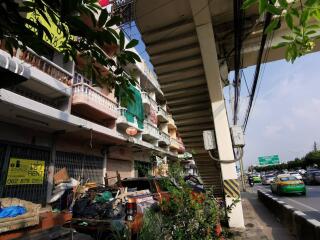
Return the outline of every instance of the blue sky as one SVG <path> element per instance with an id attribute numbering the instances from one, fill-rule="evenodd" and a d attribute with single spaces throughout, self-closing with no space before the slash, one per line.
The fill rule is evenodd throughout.
<path id="1" fill-rule="evenodd" d="M 307 152 L 312 151 L 314 140 L 320 145 L 320 78 L 319 74 L 320 70 L 320 53 L 314 53 L 302 57 L 292 64 L 282 60 L 273 62 L 267 64 L 261 79 L 261 84 L 257 99 L 251 113 L 245 137 L 246 143 L 244 158 L 245 166 L 257 163 L 257 157 L 262 156 L 278 154 L 281 161 L 293 160 L 296 157 L 303 157 Z M 243 82 L 240 111 L 240 123 L 242 123 L 248 100 L 248 92 Z M 255 67 L 249 67 L 244 70 L 249 86 L 251 86 Z"/>
<path id="2" fill-rule="evenodd" d="M 258 93 L 249 120 L 245 137 L 246 143 L 244 158 L 244 163 L 246 167 L 257 163 L 257 157 L 262 156 L 273 155 L 278 154 L 281 161 L 285 162 L 293 159 L 296 157 L 302 157 L 312 149 L 315 140 L 320 145 L 320 53 L 314 53 L 302 57 L 296 60 L 294 64 L 288 63 L 284 60 L 272 62 L 267 64 L 261 68 L 261 75 Z M 244 83 L 242 81 L 240 108 L 239 117 L 240 115 L 239 123 L 243 123 L 243 117 L 247 107 L 248 97 L 248 92 Z M 134 23 L 130 26 L 125 26 L 128 38 L 142 39 Z M 245 75 L 250 89 L 252 83 L 255 67 L 250 67 L 243 70 Z M 152 68 L 143 41 L 140 41 L 137 50 Z M 226 87 L 224 92 L 228 105 L 229 101 L 229 87 Z M 230 80 L 232 80 L 232 74 L 230 74 Z"/>

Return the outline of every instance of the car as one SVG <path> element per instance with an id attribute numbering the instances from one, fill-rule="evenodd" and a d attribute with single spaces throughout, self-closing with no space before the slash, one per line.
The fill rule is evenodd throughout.
<path id="1" fill-rule="evenodd" d="M 320 170 L 316 169 L 311 169 L 313 170 L 308 170 L 303 176 L 303 180 L 305 184 L 320 184 Z"/>
<path id="2" fill-rule="evenodd" d="M 306 188 L 304 183 L 302 180 L 298 180 L 296 177 L 289 174 L 279 174 L 271 184 L 271 189 L 272 193 L 277 193 L 278 195 L 289 194 L 298 193 L 302 195 L 306 195 Z"/>
<path id="3" fill-rule="evenodd" d="M 295 177 L 299 180 L 302 180 L 302 177 L 300 173 L 296 172 L 290 172 L 290 175 Z"/>
<path id="4" fill-rule="evenodd" d="M 262 184 L 265 185 L 270 185 L 273 180 L 274 182 L 275 176 L 276 175 L 271 174 L 267 174 L 263 176 L 262 179 Z"/>
<path id="5" fill-rule="evenodd" d="M 252 178 L 253 178 L 253 182 L 256 183 L 261 183 L 261 179 L 260 175 L 253 175 Z"/>

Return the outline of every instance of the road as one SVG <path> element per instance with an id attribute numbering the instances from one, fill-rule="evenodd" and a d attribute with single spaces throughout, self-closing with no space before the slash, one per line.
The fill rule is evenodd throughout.
<path id="1" fill-rule="evenodd" d="M 269 194 L 274 196 L 290 205 L 296 209 L 301 211 L 313 218 L 319 221 L 320 221 L 320 186 L 306 186 L 307 188 L 307 192 L 306 196 L 293 195 L 279 196 L 275 194 L 271 193 L 270 186 L 257 185 L 253 188 L 257 189 L 261 189 L 266 190 Z"/>

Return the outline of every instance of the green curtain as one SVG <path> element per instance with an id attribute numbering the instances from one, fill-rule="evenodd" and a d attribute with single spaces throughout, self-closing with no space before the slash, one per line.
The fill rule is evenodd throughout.
<path id="1" fill-rule="evenodd" d="M 126 120 L 133 123 L 134 121 L 134 117 L 136 117 L 139 129 L 143 129 L 144 115 L 144 110 L 140 91 L 135 88 L 135 87 L 131 85 L 130 88 L 133 92 L 134 96 L 134 100 L 133 102 L 129 102 L 127 106 L 127 110 L 125 114 Z"/>

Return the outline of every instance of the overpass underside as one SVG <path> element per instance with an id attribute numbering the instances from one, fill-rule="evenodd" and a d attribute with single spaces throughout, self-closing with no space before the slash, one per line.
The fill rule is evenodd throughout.
<path id="1" fill-rule="evenodd" d="M 143 38 L 146 45 L 159 82 L 167 100 L 167 105 L 172 114 L 181 136 L 188 151 L 193 153 L 200 174 L 206 186 L 214 186 L 216 195 L 222 196 L 221 179 L 221 173 L 219 165 L 209 159 L 208 153 L 204 151 L 202 133 L 204 130 L 213 129 L 213 120 L 209 94 L 202 61 L 200 48 L 196 32 L 194 21 L 183 21 L 183 22 L 149 31 L 143 33 Z"/>

